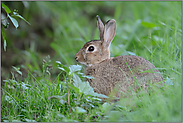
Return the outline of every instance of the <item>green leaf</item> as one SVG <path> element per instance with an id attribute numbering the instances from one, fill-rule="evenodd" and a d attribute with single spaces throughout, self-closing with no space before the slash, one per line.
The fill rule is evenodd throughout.
<path id="1" fill-rule="evenodd" d="M 37 122 L 34 120 L 32 120 L 25 118 L 25 121 L 28 122 Z"/>
<path id="2" fill-rule="evenodd" d="M 4 41 L 4 49 L 6 52 L 7 42 L 6 44 L 6 39 L 2 40 Z"/>
<path id="3" fill-rule="evenodd" d="M 60 100 L 66 97 L 67 95 L 67 93 L 62 96 L 56 95 L 48 97 L 48 100 L 53 99 L 59 99 Z"/>
<path id="4" fill-rule="evenodd" d="M 31 25 L 29 22 L 16 12 L 13 12 L 14 16 L 18 17 L 26 22 L 30 25 Z"/>
<path id="5" fill-rule="evenodd" d="M 164 40 L 164 39 L 155 35 L 153 35 L 153 39 L 156 41 L 160 41 L 163 42 Z"/>
<path id="6" fill-rule="evenodd" d="M 94 91 L 93 96 L 95 96 L 103 98 L 110 98 L 108 96 L 101 94 L 95 93 Z"/>
<path id="7" fill-rule="evenodd" d="M 4 28 L 8 28 L 9 27 L 9 23 L 6 16 L 2 13 L 1 16 L 1 22 Z"/>
<path id="8" fill-rule="evenodd" d="M 168 85 L 173 85 L 173 81 L 169 78 L 167 76 L 165 83 Z"/>
<path id="9" fill-rule="evenodd" d="M 58 68 L 58 69 L 62 70 L 66 72 L 70 72 L 69 71 L 68 67 L 65 67 L 60 61 L 56 61 Z"/>
<path id="10" fill-rule="evenodd" d="M 15 27 L 18 28 L 19 25 L 16 19 L 12 17 L 8 14 L 8 16 L 12 22 Z"/>
<path id="11" fill-rule="evenodd" d="M 6 12 L 7 14 L 11 13 L 11 11 L 6 5 L 1 2 L 2 3 L 2 7 Z"/>
<path id="12" fill-rule="evenodd" d="M 58 69 L 65 71 L 65 69 L 61 67 L 58 67 Z"/>
<path id="13" fill-rule="evenodd" d="M 25 8 L 28 8 L 29 6 L 29 2 L 27 1 L 22 1 L 23 4 Z"/>
<path id="14" fill-rule="evenodd" d="M 23 121 L 17 120 L 12 120 L 12 122 L 21 122 Z"/>
<path id="15" fill-rule="evenodd" d="M 48 100 L 53 99 L 62 99 L 64 97 L 57 95 L 53 96 L 48 97 Z"/>
<path id="16" fill-rule="evenodd" d="M 56 63 L 61 64 L 63 64 L 59 61 L 56 61 Z"/>
<path id="17" fill-rule="evenodd" d="M 76 107 L 76 112 L 79 113 L 85 113 L 88 112 L 84 109 L 80 107 Z"/>
<path id="18" fill-rule="evenodd" d="M 21 68 L 12 66 L 15 71 L 19 71 L 20 69 Z"/>
<path id="19" fill-rule="evenodd" d="M 11 121 L 5 120 L 2 121 L 5 122 L 9 122 Z"/>
<path id="20" fill-rule="evenodd" d="M 68 68 L 70 69 L 70 73 L 77 72 L 75 71 L 80 71 L 82 67 L 83 66 L 77 65 L 72 65 Z"/>
<path id="21" fill-rule="evenodd" d="M 5 98 L 5 99 L 8 103 L 15 104 L 15 102 L 11 97 L 6 95 Z"/>
<path id="22" fill-rule="evenodd" d="M 74 84 L 73 85 L 78 88 L 81 89 L 79 87 L 84 83 L 82 81 L 79 77 L 79 76 L 73 73 L 73 78 Z"/>
<path id="23" fill-rule="evenodd" d="M 92 76 L 87 76 L 83 75 L 82 77 L 84 77 L 90 79 L 94 79 L 94 77 Z"/>
<path id="24" fill-rule="evenodd" d="M 128 51 L 126 52 L 130 55 L 135 55 L 135 56 L 137 55 L 133 52 Z"/>
<path id="25" fill-rule="evenodd" d="M 16 67 L 12 66 L 15 71 L 21 75 L 22 75 L 22 72 L 21 72 L 19 67 Z"/>
<path id="26" fill-rule="evenodd" d="M 27 90 L 30 86 L 31 85 L 26 84 L 23 82 L 22 81 L 21 86 L 23 90 Z M 28 86 L 29 86 L 29 87 L 28 88 Z"/>
<path id="27" fill-rule="evenodd" d="M 156 27 L 156 24 L 151 23 L 147 22 L 143 22 L 141 23 L 144 27 L 151 28 Z"/>
<path id="28" fill-rule="evenodd" d="M 105 111 L 107 111 L 108 107 L 109 109 L 111 105 L 109 103 L 105 102 L 102 106 L 102 109 Z"/>
<path id="29" fill-rule="evenodd" d="M 17 73 L 19 73 L 22 77 L 22 72 L 21 71 L 17 71 Z"/>
<path id="30" fill-rule="evenodd" d="M 68 102 L 62 99 L 60 99 L 59 101 L 63 106 L 66 102 Z"/>
<path id="31" fill-rule="evenodd" d="M 96 97 L 108 98 L 108 96 L 101 94 L 95 93 L 93 89 L 90 85 L 89 82 L 82 82 L 82 81 L 79 77 L 79 76 L 73 73 L 73 81 L 74 81 L 73 85 L 79 89 L 79 92 L 86 94 L 84 95 L 98 96 Z"/>
<path id="32" fill-rule="evenodd" d="M 59 99 L 59 102 L 63 105 L 66 103 L 65 98 L 66 100 L 67 93 L 66 93 L 62 96 L 56 95 L 48 97 L 48 100 L 53 99 Z"/>
<path id="33" fill-rule="evenodd" d="M 67 83 L 76 93 L 79 93 L 79 89 L 71 84 Z"/>
<path id="34" fill-rule="evenodd" d="M 4 49 L 6 52 L 7 43 L 6 42 L 4 29 L 2 28 L 1 27 L 2 38 L 3 36 Z"/>
<path id="35" fill-rule="evenodd" d="M 87 95 L 93 94 L 94 92 L 93 88 L 90 86 L 88 82 L 82 82 L 84 83 L 79 86 L 79 91 Z"/>

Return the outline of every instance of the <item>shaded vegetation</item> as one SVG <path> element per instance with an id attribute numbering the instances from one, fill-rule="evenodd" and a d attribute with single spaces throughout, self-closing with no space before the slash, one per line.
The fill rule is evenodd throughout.
<path id="1" fill-rule="evenodd" d="M 4 30 L 7 43 L 6 51 L 4 51 L 3 42 L 1 42 L 1 121 L 8 121 L 12 122 L 21 121 L 53 122 L 86 121 L 84 122 L 101 121 L 121 121 L 125 122 L 129 121 L 148 122 L 182 122 L 182 97 L 182 41 L 182 2 L 127 2 L 123 1 L 113 2 L 104 1 L 100 2 L 84 2 L 57 1 L 51 2 L 34 1 L 30 2 L 2 2 L 12 11 L 17 8 L 19 14 L 27 20 L 31 25 L 22 20 L 17 18 L 19 25 L 17 30 L 9 19 L 9 28 Z M 153 85 L 150 86 L 156 90 L 149 94 L 142 92 L 136 93 L 131 97 L 127 97 L 116 103 L 103 102 L 98 97 L 104 96 L 93 93 L 92 89 L 84 80 L 85 76 L 83 74 L 84 67 L 79 66 L 74 59 L 75 55 L 84 44 L 92 39 L 99 39 L 96 19 L 96 15 L 99 15 L 103 22 L 113 18 L 117 21 L 117 26 L 116 35 L 111 45 L 111 57 L 122 55 L 137 55 L 145 58 L 155 65 L 161 72 L 167 84 L 161 89 L 157 88 Z M 3 8 L 0 12 L 4 13 Z"/>

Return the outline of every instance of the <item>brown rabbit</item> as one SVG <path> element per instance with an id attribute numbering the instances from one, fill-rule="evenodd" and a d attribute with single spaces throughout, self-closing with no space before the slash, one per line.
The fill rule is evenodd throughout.
<path id="1" fill-rule="evenodd" d="M 121 95 L 128 90 L 130 90 L 129 86 L 130 87 L 134 89 L 136 84 L 134 83 L 138 82 L 139 86 L 142 88 L 147 88 L 148 84 L 148 82 L 159 82 L 163 80 L 163 78 L 161 74 L 160 74 L 158 70 L 155 70 L 155 66 L 148 61 L 141 57 L 132 55 L 132 56 L 128 55 L 120 56 L 112 58 L 110 58 L 110 45 L 115 35 L 116 29 L 116 20 L 112 19 L 106 22 L 105 27 L 104 25 L 100 19 L 98 15 L 97 16 L 97 23 L 99 31 L 100 39 L 101 40 L 92 40 L 86 43 L 79 51 L 75 56 L 75 60 L 80 63 L 86 65 L 85 71 L 85 75 L 89 75 L 94 77 L 94 79 L 86 79 L 90 84 L 93 88 L 95 92 L 109 96 L 108 95 L 112 92 L 116 92 L 113 90 L 118 90 L 119 92 L 114 94 L 119 97 Z"/>

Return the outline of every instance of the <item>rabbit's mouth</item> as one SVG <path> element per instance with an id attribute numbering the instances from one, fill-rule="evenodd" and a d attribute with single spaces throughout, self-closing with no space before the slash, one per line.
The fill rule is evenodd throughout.
<path id="1" fill-rule="evenodd" d="M 83 65 L 87 66 L 91 66 L 93 65 L 85 62 L 81 62 L 76 60 L 77 62 Z"/>
<path id="2" fill-rule="evenodd" d="M 77 62 L 83 65 L 88 66 L 92 66 L 92 64 L 84 62 L 79 61 L 77 58 L 78 57 L 75 58 L 76 62 Z"/>
<path id="3" fill-rule="evenodd" d="M 78 52 L 75 56 L 75 60 L 79 63 L 86 66 L 91 66 L 92 65 L 90 61 L 89 63 L 84 56 L 83 58 L 84 55 L 79 55 L 77 54 L 81 52 Z"/>

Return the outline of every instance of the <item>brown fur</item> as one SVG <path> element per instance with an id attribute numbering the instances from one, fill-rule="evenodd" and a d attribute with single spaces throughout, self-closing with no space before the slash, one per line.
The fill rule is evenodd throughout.
<path id="1" fill-rule="evenodd" d="M 112 93 L 118 97 L 123 95 L 129 88 L 130 86 L 134 91 L 136 87 L 136 82 L 138 82 L 141 89 L 142 88 L 147 89 L 149 81 L 154 83 L 162 81 L 163 79 L 162 75 L 160 74 L 158 70 L 155 70 L 155 66 L 148 61 L 141 57 L 137 56 L 132 56 L 128 55 L 115 57 L 114 58 L 110 58 L 110 44 L 112 41 L 115 35 L 116 29 L 116 22 L 114 19 L 108 20 L 104 27 L 102 22 L 99 17 L 98 15 L 97 17 L 97 23 L 99 31 L 100 40 L 93 40 L 89 42 L 86 43 L 79 51 L 75 56 L 76 61 L 82 64 L 86 65 L 85 72 L 86 75 L 89 75 L 94 77 L 96 79 L 86 79 L 94 89 L 94 91 L 101 94 L 108 95 Z M 92 51 L 89 50 L 90 45 L 94 47 L 94 50 Z M 115 91 L 116 88 L 119 91 Z"/>
<path id="2" fill-rule="evenodd" d="M 163 78 L 161 74 L 160 74 L 158 70 L 151 70 L 155 68 L 155 66 L 148 61 L 142 58 L 143 57 L 134 56 L 130 56 L 124 55 L 126 56 L 119 56 L 112 59 L 108 59 L 98 64 L 90 66 L 85 68 L 85 74 L 93 76 L 96 79 L 86 79 L 94 89 L 95 92 L 100 93 L 105 95 L 109 95 L 111 92 L 113 88 L 117 88 L 120 91 L 124 92 L 130 88 L 127 87 L 132 86 L 130 87 L 134 86 L 134 82 L 135 82 L 134 77 L 135 77 L 139 83 L 140 86 L 143 86 L 145 84 L 149 84 L 147 83 L 151 81 L 154 82 L 159 82 L 163 80 Z M 149 70 L 150 70 L 150 71 L 142 73 L 141 72 L 145 71 Z M 130 71 L 131 68 L 132 72 Z M 125 62 L 126 60 L 127 64 Z M 129 67 L 127 65 L 128 63 Z"/>

